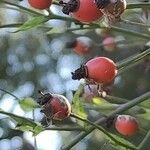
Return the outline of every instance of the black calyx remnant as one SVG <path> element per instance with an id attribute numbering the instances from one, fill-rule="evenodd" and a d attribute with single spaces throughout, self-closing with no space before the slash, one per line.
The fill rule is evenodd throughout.
<path id="1" fill-rule="evenodd" d="M 88 73 L 87 66 L 83 65 L 80 65 L 82 66 L 73 72 L 71 72 L 72 76 L 72 79 L 75 80 L 79 80 L 83 78 L 87 78 L 88 77 Z"/>
<path id="2" fill-rule="evenodd" d="M 117 115 L 109 117 L 108 117 L 106 121 L 106 127 L 109 128 L 114 125 L 113 124 L 113 123 L 117 116 Z"/>
<path id="3" fill-rule="evenodd" d="M 61 0 L 59 3 L 62 5 L 63 5 L 62 12 L 65 14 L 69 15 L 70 12 L 75 12 L 78 8 L 80 4 L 79 0 L 71 0 L 67 3 L 66 3 Z"/>
<path id="4" fill-rule="evenodd" d="M 37 103 L 41 105 L 43 105 L 47 103 L 51 98 L 52 100 L 52 95 L 49 93 L 47 93 L 38 98 Z"/>
<path id="5" fill-rule="evenodd" d="M 110 0 L 95 0 L 96 4 L 99 10 L 100 9 L 104 9 L 109 3 L 110 5 Z"/>
<path id="6" fill-rule="evenodd" d="M 76 47 L 77 43 L 77 40 L 72 40 L 74 41 L 68 42 L 66 44 L 66 48 L 72 48 Z"/>

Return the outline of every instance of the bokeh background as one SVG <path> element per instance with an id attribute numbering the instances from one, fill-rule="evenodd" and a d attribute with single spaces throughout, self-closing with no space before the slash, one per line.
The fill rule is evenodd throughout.
<path id="1" fill-rule="evenodd" d="M 0 88 L 9 91 L 20 98 L 27 97 L 31 97 L 35 99 L 38 97 L 38 90 L 47 91 L 65 95 L 71 101 L 73 96 L 72 91 L 75 91 L 78 87 L 80 83 L 79 81 L 75 81 L 71 79 L 71 72 L 78 68 L 81 64 L 94 57 L 99 56 L 106 56 L 117 62 L 134 54 L 140 52 L 148 41 L 148 39 L 141 38 L 127 34 L 110 30 L 109 31 L 98 29 L 74 31 L 75 32 L 56 33 L 54 32 L 47 34 L 51 27 L 58 28 L 67 28 L 77 26 L 66 21 L 52 20 L 39 27 L 24 32 L 12 33 L 17 28 L 0 28 Z M 150 90 L 150 72 L 149 67 L 150 65 L 148 56 L 143 62 L 120 75 L 116 77 L 113 87 L 111 87 L 111 95 L 112 95 L 128 99 L 132 99 Z M 31 133 L 19 131 L 14 129 L 14 124 L 6 116 L 0 115 L 0 150 L 34 150 L 34 138 Z M 37 145 L 39 150 L 59 150 L 63 142 L 64 143 L 68 143 L 69 139 L 73 138 L 78 132 L 68 132 L 44 131 L 37 136 Z M 13 9 L 14 7 L 7 5 L 0 4 L 0 26 L 2 25 L 14 23 L 22 23 L 33 17 L 23 12 Z M 92 39 L 94 43 L 90 52 L 84 56 L 79 56 L 70 48 L 66 48 L 66 43 L 71 41 L 80 36 L 86 36 Z M 0 107 L 6 111 L 14 113 L 23 116 L 32 118 L 32 112 L 25 113 L 19 106 L 14 98 L 5 92 L 0 91 Z M 103 135 L 97 132 L 94 132 L 79 143 L 74 149 L 81 150 L 93 149 L 94 150 L 100 150 L 101 145 L 104 141 Z M 146 18 L 146 13 L 150 13 L 148 10 L 138 9 L 128 10 L 124 13 L 123 18 L 130 20 L 147 24 L 150 23 L 150 16 Z M 110 52 L 105 50 L 101 44 L 105 37 L 105 32 L 108 32 L 108 36 L 112 37 L 117 41 L 124 41 L 119 43 L 114 50 Z M 119 23 L 115 25 L 123 28 L 142 33 L 149 33 L 150 29 L 137 25 L 131 25 L 123 23 Z M 55 13 L 62 15 L 60 6 L 52 5 L 50 9 Z M 14 0 L 10 1 L 29 8 L 30 8 L 26 0 L 21 1 Z M 138 144 L 144 136 L 142 135 L 135 138 L 136 140 L 131 139 L 133 143 Z M 146 130 L 149 130 L 149 125 L 147 121 L 143 120 L 143 125 Z M 41 116 L 37 109 L 36 116 L 37 121 Z M 129 0 L 126 2 L 142 2 L 139 0 Z M 113 149 L 106 144 L 105 150 Z"/>

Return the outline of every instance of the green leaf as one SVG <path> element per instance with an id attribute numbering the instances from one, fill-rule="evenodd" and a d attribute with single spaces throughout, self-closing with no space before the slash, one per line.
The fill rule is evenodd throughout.
<path id="1" fill-rule="evenodd" d="M 34 136 L 35 136 L 39 134 L 40 132 L 44 131 L 44 130 L 43 126 L 39 125 L 38 125 L 34 128 L 33 135 Z"/>
<path id="2" fill-rule="evenodd" d="M 83 103 L 81 102 L 83 102 L 81 98 L 80 97 L 80 96 L 83 92 L 84 86 L 82 85 L 80 85 L 78 89 L 74 95 L 72 105 L 72 112 L 80 116 L 80 117 L 85 119 L 86 117 L 87 119 L 87 112 L 86 114 L 85 110 L 83 106 Z M 81 124 L 81 121 L 78 121 L 79 124 Z"/>
<path id="3" fill-rule="evenodd" d="M 58 34 L 66 32 L 65 31 L 65 29 L 63 28 L 54 27 L 56 28 L 52 28 L 45 34 Z"/>
<path id="4" fill-rule="evenodd" d="M 36 122 L 35 123 L 32 119 L 28 118 L 27 118 L 20 116 L 7 112 L 0 110 L 0 114 L 3 114 L 8 116 L 13 120 L 11 121 L 15 121 L 16 125 L 16 129 L 18 129 L 24 131 L 29 131 L 33 133 L 33 135 L 36 135 L 43 131 L 44 129 L 41 125 Z"/>
<path id="5" fill-rule="evenodd" d="M 33 133 L 33 136 L 35 136 L 39 134 L 40 132 L 44 131 L 44 128 L 40 125 L 38 125 L 35 127 L 30 126 L 26 125 L 18 125 L 20 126 L 16 126 L 16 129 L 20 130 L 26 132 L 24 131 L 29 131 Z"/>
<path id="6" fill-rule="evenodd" d="M 98 97 L 94 97 L 93 100 L 93 105 L 100 108 L 101 110 L 106 111 L 111 111 L 117 108 L 119 105 L 110 103 L 105 100 L 102 98 Z"/>
<path id="7" fill-rule="evenodd" d="M 146 113 L 137 115 L 137 117 L 143 118 L 144 119 L 150 121 L 150 109 L 145 109 L 144 108 L 145 112 Z"/>
<path id="8" fill-rule="evenodd" d="M 140 106 L 150 109 L 150 98 L 146 100 L 140 104 Z"/>
<path id="9" fill-rule="evenodd" d="M 32 18 L 34 19 L 29 20 L 23 24 L 23 25 L 18 28 L 19 29 L 13 32 L 14 33 L 21 31 L 25 31 L 40 25 L 41 24 L 47 21 L 49 21 L 47 20 L 49 19 L 44 16 L 40 16 L 36 17 Z"/>
<path id="10" fill-rule="evenodd" d="M 41 107 L 37 104 L 39 103 L 36 103 L 36 101 L 29 97 L 30 98 L 24 98 L 23 100 L 19 101 L 19 104 L 22 109 L 27 112 L 30 111 L 35 110 L 33 109 Z"/>

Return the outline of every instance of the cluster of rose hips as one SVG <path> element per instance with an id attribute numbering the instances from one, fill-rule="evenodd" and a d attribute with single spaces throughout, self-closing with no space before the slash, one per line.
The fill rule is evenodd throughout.
<path id="1" fill-rule="evenodd" d="M 83 65 L 72 73 L 72 79 L 74 79 L 74 80 L 83 78 L 87 80 L 92 83 L 97 84 L 108 84 L 113 81 L 117 73 L 117 71 L 116 66 L 114 62 L 108 58 L 104 57 L 97 57 L 90 60 L 84 65 Z M 66 97 L 62 96 L 63 95 L 53 94 L 48 93 L 46 94 L 41 94 L 43 95 L 39 98 L 38 102 L 42 107 L 42 108 L 41 112 L 44 113 L 44 114 L 48 121 L 49 120 L 62 120 L 70 116 L 71 112 L 71 105 Z M 115 127 L 118 132 L 123 135 L 127 135 L 129 136 L 135 134 L 138 129 L 138 124 L 135 118 L 131 116 L 125 115 L 119 115 L 115 120 L 114 118 L 115 123 Z"/>
<path id="2" fill-rule="evenodd" d="M 44 113 L 45 116 L 47 120 L 62 120 L 70 116 L 71 112 L 71 105 L 66 97 L 62 96 L 62 95 L 46 93 L 47 94 L 42 94 L 42 95 L 39 99 L 38 103 L 43 106 L 41 112 Z M 137 132 L 138 128 L 138 124 L 137 119 L 129 115 L 119 115 L 112 121 L 114 121 L 115 127 L 118 132 L 123 135 L 128 136 L 134 135 Z"/>
<path id="3" fill-rule="evenodd" d="M 124 0 L 68 0 L 63 0 L 59 2 L 63 7 L 62 11 L 66 14 L 71 15 L 76 19 L 82 22 L 90 22 L 95 21 L 99 19 L 104 15 L 110 20 L 119 19 L 121 14 L 123 13 L 126 7 L 126 1 Z M 90 60 L 72 73 L 72 79 L 76 80 L 85 79 L 88 83 L 97 85 L 99 87 L 112 83 L 115 78 L 117 74 L 117 68 L 115 63 L 111 59 L 104 57 L 97 57 Z M 38 100 L 38 102 L 42 107 L 41 111 L 45 116 L 48 120 L 62 120 L 70 116 L 71 112 L 71 105 L 67 99 L 67 98 L 61 95 L 48 93 L 44 94 L 41 93 L 41 97 Z M 118 132 L 124 135 L 132 135 L 136 132 L 138 128 L 138 124 L 135 118 L 127 115 L 119 115 L 115 120 L 115 126 Z M 72 44 L 74 51 L 80 54 L 84 54 L 89 51 L 92 44 L 91 39 L 79 37 Z M 45 9 L 49 8 L 52 3 L 52 0 L 28 0 L 29 4 L 33 7 L 37 9 Z M 110 38 L 103 42 L 104 46 L 109 45 L 107 44 L 113 41 Z"/>
<path id="4" fill-rule="evenodd" d="M 63 6 L 62 11 L 64 14 L 70 15 L 81 22 L 85 22 L 88 23 L 99 20 L 100 19 L 104 16 L 109 20 L 113 22 L 113 21 L 118 20 L 120 19 L 120 15 L 123 13 L 126 8 L 126 0 L 87 0 L 60 0 L 59 3 Z M 39 9 L 45 9 L 49 8 L 52 3 L 52 0 L 28 0 L 29 4 L 34 8 Z"/>
<path id="5" fill-rule="evenodd" d="M 72 41 L 67 43 L 66 46 L 68 48 L 72 48 L 75 53 L 81 56 L 88 54 L 89 54 L 92 49 L 93 46 L 97 46 L 97 44 L 95 44 L 89 37 L 83 36 L 79 36 L 81 37 L 78 37 Z M 104 50 L 108 52 L 110 52 L 114 51 L 117 45 L 114 37 L 110 36 L 106 37 L 103 40 L 101 45 L 100 46 L 101 48 L 102 46 Z"/>

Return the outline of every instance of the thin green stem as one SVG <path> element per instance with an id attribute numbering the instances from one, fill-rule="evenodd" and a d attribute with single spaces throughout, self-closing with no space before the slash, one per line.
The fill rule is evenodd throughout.
<path id="1" fill-rule="evenodd" d="M 74 22 L 76 23 L 83 24 L 78 21 L 70 17 L 63 16 L 57 15 L 51 12 L 52 13 L 48 16 L 46 16 L 50 19 L 56 19 L 60 20 Z"/>
<path id="2" fill-rule="evenodd" d="M 111 29 L 114 31 L 123 33 L 127 34 L 141 38 L 139 37 L 143 38 L 148 39 L 150 39 L 150 35 L 142 33 L 136 32 L 137 31 L 133 31 L 126 29 L 120 28 L 115 26 L 111 26 Z"/>
<path id="3" fill-rule="evenodd" d="M 117 76 L 130 69 L 134 67 L 143 62 L 143 60 L 138 60 L 140 61 L 134 62 L 125 67 L 119 69 L 118 74 L 117 72 Z"/>
<path id="4" fill-rule="evenodd" d="M 7 112 L 4 111 L 0 109 L 0 114 L 8 115 L 9 116 L 15 119 L 15 120 L 19 120 L 19 124 L 21 122 L 27 125 L 29 125 L 33 127 L 36 127 L 38 125 L 31 119 L 20 116 Z"/>
<path id="5" fill-rule="evenodd" d="M 143 140 L 138 147 L 138 150 L 145 150 L 149 147 L 150 135 L 150 129 L 147 134 L 144 138 Z"/>
<path id="6" fill-rule="evenodd" d="M 121 19 L 121 23 L 122 21 L 123 23 L 133 25 L 137 25 L 149 28 L 150 26 L 150 24 L 145 24 L 137 22 L 133 22 L 129 20 L 127 20 Z"/>
<path id="7" fill-rule="evenodd" d="M 20 100 L 20 98 L 19 98 L 10 92 L 1 88 L 0 87 L 0 91 L 2 91 L 10 95 L 16 99 Z"/>
<path id="8" fill-rule="evenodd" d="M 108 102 L 118 104 L 123 104 L 129 101 L 129 100 L 122 98 L 109 95 L 105 95 L 107 96 L 103 98 L 106 99 Z"/>
<path id="9" fill-rule="evenodd" d="M 139 97 L 136 98 L 131 101 L 128 102 L 122 105 L 114 111 L 112 113 L 108 114 L 108 117 L 113 117 L 117 114 L 119 114 L 127 110 L 140 103 L 144 101 L 150 97 L 150 92 L 148 92 L 144 94 Z M 89 134 L 96 128 L 92 126 L 93 127 L 90 127 L 88 131 L 84 132 L 82 132 L 77 136 L 67 145 L 63 147 L 63 150 L 69 150 L 84 138 Z M 107 119 L 106 117 L 103 117 L 99 119 L 94 123 L 98 124 L 102 124 L 105 123 Z"/>
<path id="10" fill-rule="evenodd" d="M 150 54 L 150 48 L 148 49 L 143 52 L 139 54 L 135 54 L 134 56 L 128 57 L 128 58 L 121 61 L 117 63 L 115 64 L 117 64 L 117 68 L 120 69 L 129 65 L 132 63 L 134 63 L 138 61 L 139 61 L 145 57 Z"/>
<path id="11" fill-rule="evenodd" d="M 34 146 L 35 150 L 39 150 L 38 149 L 37 143 L 36 136 L 32 137 L 34 138 Z M 33 109 L 32 113 L 33 121 L 35 121 L 35 111 Z"/>
<path id="12" fill-rule="evenodd" d="M 0 28 L 14 28 L 19 27 L 24 24 L 22 23 L 15 23 L 11 24 L 1 25 Z"/>
<path id="13" fill-rule="evenodd" d="M 120 141 L 119 141 L 116 139 L 104 129 L 95 123 L 92 122 L 86 119 L 82 118 L 81 117 L 77 115 L 72 113 L 70 116 L 77 119 L 82 121 L 91 125 L 102 132 L 106 135 L 113 141 L 117 144 L 122 146 L 126 148 L 128 148 L 132 150 L 133 150 L 137 149 L 133 147 L 125 144 Z"/>
<path id="14" fill-rule="evenodd" d="M 143 8 L 150 8 L 150 3 L 145 3 L 147 2 L 143 3 L 145 2 L 141 3 L 129 3 L 127 4 L 127 8 L 125 9 L 130 9 Z"/>
<path id="15" fill-rule="evenodd" d="M 64 131 L 86 131 L 86 129 L 81 127 L 49 127 L 51 128 L 46 128 L 43 130 L 51 130 Z"/>

